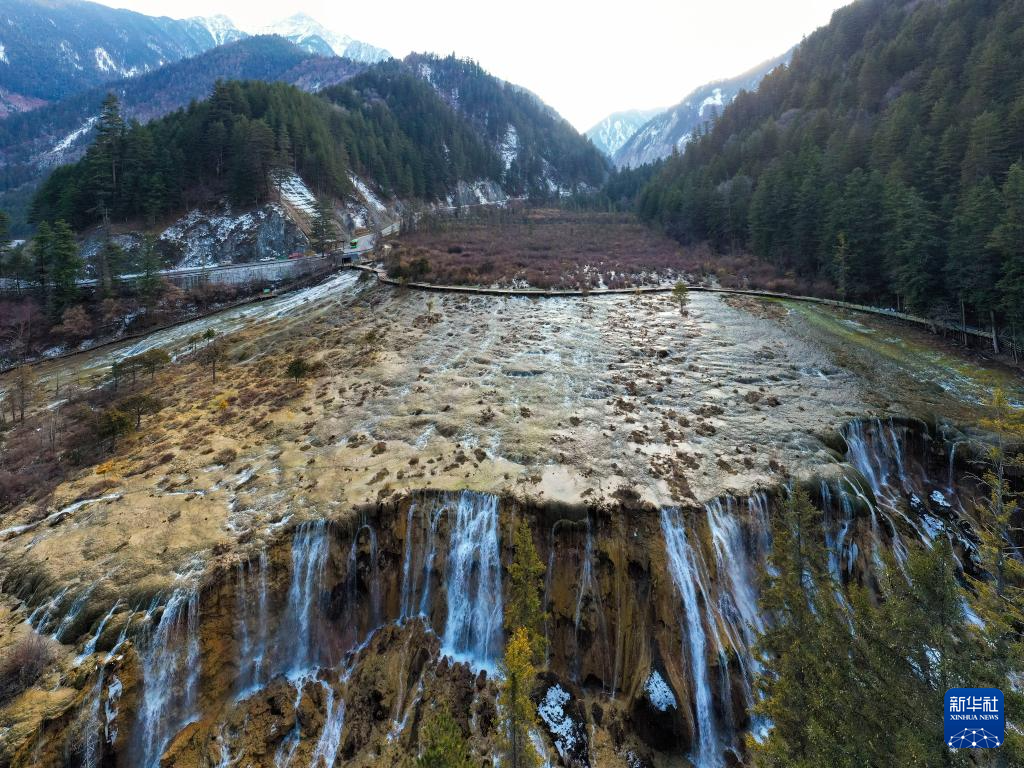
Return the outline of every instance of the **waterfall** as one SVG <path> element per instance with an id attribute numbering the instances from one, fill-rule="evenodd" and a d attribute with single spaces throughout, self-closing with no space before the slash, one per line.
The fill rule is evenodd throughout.
<path id="1" fill-rule="evenodd" d="M 51 635 L 51 639 L 62 642 L 64 633 L 68 630 L 81 613 L 99 582 L 95 581 L 80 592 L 57 627 Z"/>
<path id="2" fill-rule="evenodd" d="M 496 496 L 465 491 L 459 495 L 452 527 L 447 565 L 447 618 L 441 651 L 458 660 L 468 661 L 476 668 L 492 668 L 500 646 L 503 611 L 500 556 L 498 534 L 498 508 Z"/>
<path id="3" fill-rule="evenodd" d="M 681 598 L 688 645 L 688 651 L 695 702 L 695 716 L 697 728 L 697 748 L 694 762 L 697 768 L 717 768 L 721 765 L 706 655 L 707 642 L 697 595 L 700 576 L 697 572 L 694 553 L 688 542 L 683 521 L 680 512 L 674 508 L 662 508 L 661 513 L 661 525 L 666 544 L 667 564 L 674 583 Z"/>
<path id="4" fill-rule="evenodd" d="M 141 652 L 143 680 L 143 693 L 136 726 L 136 764 L 144 768 L 159 768 L 161 755 L 174 734 L 196 717 L 196 698 L 199 674 L 198 595 L 195 591 L 181 589 L 175 591 L 167 601 L 160 620 Z M 182 628 L 186 636 L 181 637 Z"/>
<path id="5" fill-rule="evenodd" d="M 82 730 L 83 745 L 82 764 L 83 768 L 97 768 L 102 749 L 101 712 L 102 697 L 106 668 L 100 665 L 96 682 L 89 694 L 88 705 Z"/>
<path id="6" fill-rule="evenodd" d="M 436 536 L 440 518 L 451 501 L 446 495 L 442 500 L 432 503 L 415 501 L 411 503 L 407 515 L 404 551 L 399 621 L 403 622 L 416 616 L 429 618 L 431 578 L 436 552 Z M 418 557 L 417 552 L 415 523 L 418 512 L 424 523 L 422 553 Z"/>
<path id="7" fill-rule="evenodd" d="M 739 518 L 736 513 L 734 500 L 727 496 L 724 507 L 720 498 L 705 505 L 715 558 L 719 599 L 719 615 L 729 629 L 728 633 L 741 666 L 748 702 L 752 703 L 753 680 L 752 673 L 758 671 L 751 650 L 758 635 L 763 629 L 763 623 L 758 606 L 758 596 L 754 578 L 755 571 L 750 561 Z"/>
<path id="8" fill-rule="evenodd" d="M 364 524 L 353 535 L 348 557 L 346 583 L 347 604 L 352 618 L 352 628 L 358 628 L 358 614 L 354 613 L 358 602 L 358 546 L 359 538 L 364 530 L 368 532 L 370 549 L 371 574 L 369 580 L 370 606 L 368 617 L 369 621 L 368 632 L 380 626 L 382 609 L 381 604 L 381 584 L 378 564 L 377 537 L 375 529 L 370 524 Z"/>
<path id="9" fill-rule="evenodd" d="M 268 599 L 268 554 L 264 548 L 260 552 L 255 568 L 251 560 L 239 562 L 236 571 L 236 599 L 235 612 L 236 634 L 239 644 L 238 658 L 239 670 L 236 686 L 239 699 L 262 687 L 266 683 L 265 666 L 267 651 Z"/>
<path id="10" fill-rule="evenodd" d="M 87 658 L 95 652 L 96 645 L 106 625 L 117 609 L 120 605 L 120 599 L 117 599 L 109 611 L 100 622 L 95 632 L 92 636 L 86 643 L 81 654 L 78 655 L 75 660 L 75 666 L 79 665 Z"/>
<path id="11" fill-rule="evenodd" d="M 333 688 L 327 682 L 322 683 L 327 693 L 326 710 L 328 714 L 310 762 L 311 768 L 324 768 L 333 768 L 340 745 L 341 736 L 345 720 L 345 700 L 341 697 L 337 697 L 337 702 L 335 702 L 336 695 Z"/>
<path id="12" fill-rule="evenodd" d="M 600 592 L 593 573 L 593 534 L 589 518 L 586 522 L 586 531 L 583 556 L 580 568 L 574 616 L 574 642 L 576 649 L 573 674 L 578 683 L 579 669 L 583 656 L 579 640 L 579 631 L 585 606 L 585 600 L 589 595 L 597 613 L 598 629 L 603 646 L 604 660 L 606 662 L 609 649 L 608 632 Z M 606 664 L 602 676 L 606 680 L 608 671 Z M 548 567 L 553 565 L 553 558 Z"/>
<path id="13" fill-rule="evenodd" d="M 401 594 L 399 622 L 405 622 L 411 615 L 414 587 L 413 581 L 413 566 L 412 562 L 414 537 L 413 532 L 413 523 L 417 504 L 414 500 L 409 505 L 406 522 L 405 535 Z"/>
<path id="14" fill-rule="evenodd" d="M 292 657 L 286 667 L 290 678 L 303 676 L 315 666 L 318 657 L 315 646 L 314 607 L 319 602 L 323 588 L 322 581 L 330 547 L 326 521 L 320 520 L 302 524 L 294 534 L 292 544 L 291 579 L 285 616 L 279 627 L 278 647 L 292 649 Z"/>

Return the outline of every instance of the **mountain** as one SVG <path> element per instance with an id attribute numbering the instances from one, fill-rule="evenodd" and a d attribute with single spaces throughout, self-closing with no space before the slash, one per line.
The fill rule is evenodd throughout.
<path id="1" fill-rule="evenodd" d="M 794 52 L 791 64 L 769 74 L 756 92 L 743 94 L 724 110 L 711 132 L 690 145 L 684 155 L 670 159 L 639 195 L 639 211 L 685 243 L 706 241 L 720 250 L 747 250 L 779 271 L 827 282 L 838 296 L 952 320 L 1003 327 L 1012 335 L 1024 328 L 1024 162 L 1024 2 L 862 0 L 835 12 L 830 24 L 809 36 Z"/>
<path id="2" fill-rule="evenodd" d="M 426 82 L 455 110 L 466 117 L 503 162 L 502 185 L 510 195 L 535 197 L 557 196 L 600 186 L 608 174 L 608 161 L 588 140 L 534 94 L 519 86 L 505 82 L 489 74 L 474 62 L 451 56 L 443 58 L 426 54 L 410 54 L 404 63 L 417 75 Z"/>
<path id="3" fill-rule="evenodd" d="M 528 92 L 494 78 L 470 62 L 417 57 L 411 65 L 391 58 L 313 96 L 285 83 L 218 81 L 209 98 L 150 122 L 126 124 L 109 98 L 83 129 L 95 131 L 96 139 L 80 161 L 56 168 L 36 193 L 31 210 L 35 222 L 63 219 L 79 230 L 96 223 L 101 207 L 116 221 L 155 220 L 198 204 L 213 204 L 225 198 L 242 207 L 266 203 L 273 191 L 272 180 L 285 173 L 296 173 L 316 195 L 350 198 L 364 181 L 385 197 L 433 202 L 452 199 L 468 186 L 495 190 L 501 195 L 526 195 L 545 198 L 599 186 L 607 174 L 607 163 L 592 145 Z M 300 49 L 279 37 L 245 40 L 233 46 L 272 45 Z M 432 79 L 424 76 L 423 68 L 434 66 Z"/>
<path id="4" fill-rule="evenodd" d="M 354 39 L 346 35 L 340 35 L 328 29 L 311 17 L 303 13 L 297 13 L 262 30 L 263 34 L 279 35 L 295 43 L 309 52 L 325 56 L 335 55 L 366 63 L 375 63 L 391 58 L 391 54 L 385 50 Z"/>
<path id="5" fill-rule="evenodd" d="M 663 110 L 657 109 L 651 110 L 630 110 L 613 113 L 602 120 L 585 133 L 591 140 L 597 148 L 610 158 L 614 156 L 618 149 L 644 124 Z"/>
<path id="6" fill-rule="evenodd" d="M 736 77 L 707 84 L 696 89 L 678 104 L 651 117 L 646 123 L 634 130 L 612 155 L 615 165 L 621 168 L 632 168 L 667 157 L 675 151 L 682 151 L 692 137 L 694 130 L 714 120 L 721 112 L 725 105 L 730 104 L 742 90 L 754 90 L 765 75 L 788 61 L 792 51 L 763 63 Z"/>
<path id="7" fill-rule="evenodd" d="M 281 37 L 257 36 L 214 48 L 195 57 L 171 64 L 149 73 L 100 86 L 22 114 L 13 115 L 0 122 L 0 207 L 11 214 L 15 233 L 23 232 L 26 205 L 35 183 L 52 167 L 78 159 L 88 144 L 105 95 L 111 91 L 119 97 L 126 118 L 147 122 L 208 96 L 217 80 L 258 80 L 290 83 L 308 91 L 315 91 L 341 82 L 364 70 L 367 66 L 346 59 L 313 55 Z"/>
<path id="8" fill-rule="evenodd" d="M 151 71 L 243 36 L 225 17 L 199 18 L 180 20 L 145 15 L 81 0 L 0 0 L 0 94 L 5 114 L 38 105 L 38 101 L 53 101 L 102 84 Z"/>

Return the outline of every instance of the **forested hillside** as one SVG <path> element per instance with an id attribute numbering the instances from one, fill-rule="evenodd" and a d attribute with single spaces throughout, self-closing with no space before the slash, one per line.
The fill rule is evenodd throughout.
<path id="1" fill-rule="evenodd" d="M 344 140 L 352 166 L 358 174 L 374 180 L 387 193 L 404 198 L 436 199 L 445 196 L 459 180 L 500 179 L 501 167 L 498 158 L 468 122 L 439 98 L 431 87 L 411 74 L 401 62 L 392 60 L 377 65 L 343 85 L 324 90 L 321 95 L 344 109 L 346 130 Z"/>
<path id="2" fill-rule="evenodd" d="M 685 243 L 708 241 L 722 251 L 748 250 L 786 272 L 827 278 L 840 296 L 859 301 L 904 306 L 919 313 L 982 324 L 1014 324 L 1018 336 L 1024 324 L 1024 14 L 1022 0 L 952 0 L 945 2 L 862 0 L 835 13 L 831 23 L 810 36 L 796 51 L 791 64 L 768 75 L 756 93 L 741 94 L 709 132 L 668 163 L 638 196 L 639 211 Z"/>
<path id="3" fill-rule="evenodd" d="M 575 191 L 583 185 L 593 187 L 602 184 L 607 173 L 608 163 L 599 150 L 553 110 L 528 91 L 490 75 L 474 62 L 452 56 L 443 58 L 422 54 L 413 54 L 405 59 L 406 64 L 423 79 L 430 83 L 446 102 L 471 121 L 481 135 L 501 156 L 504 168 L 503 185 L 511 195 L 527 195 L 534 198 Z"/>
<path id="4" fill-rule="evenodd" d="M 78 230 L 101 220 L 104 214 L 118 221 L 145 217 L 151 221 L 164 214 L 226 195 L 238 205 L 253 205 L 270 198 L 271 170 L 293 169 L 323 194 L 341 194 L 349 190 L 348 165 L 343 136 L 345 117 L 321 99 L 287 85 L 256 82 L 218 83 L 209 99 L 147 124 L 125 124 L 114 97 L 107 98 L 96 129 L 96 139 L 81 161 L 56 169 L 41 187 L 32 205 L 32 218 L 35 222 L 65 220 Z"/>
<path id="5" fill-rule="evenodd" d="M 319 194 L 341 196 L 350 191 L 349 173 L 372 181 L 387 196 L 433 200 L 447 197 L 460 181 L 488 180 L 501 184 L 509 194 L 545 197 L 567 190 L 600 184 L 606 172 L 605 162 L 590 143 L 528 94 L 496 81 L 473 64 L 462 62 L 448 67 L 474 73 L 461 82 L 458 110 L 404 63 L 392 60 L 374 66 L 344 84 L 328 88 L 315 96 L 286 85 L 234 81 L 215 84 L 211 98 L 147 124 L 126 120 L 114 98 L 108 98 L 96 124 L 96 140 L 80 162 L 56 169 L 38 192 L 30 212 L 33 222 L 66 220 L 79 230 L 108 216 L 118 220 L 149 219 L 226 196 L 240 206 L 263 202 L 271 196 L 274 171 L 291 170 L 299 174 Z M 514 158 L 494 143 L 495 119 L 516 135 Z M 295 47 L 281 39 L 267 38 L 264 45 Z"/>
<path id="6" fill-rule="evenodd" d="M 278 36 L 259 36 L 220 46 L 198 56 L 165 66 L 155 71 L 88 90 L 26 113 L 11 116 L 0 122 L 0 207 L 12 214 L 12 230 L 19 235 L 25 234 L 26 209 L 36 183 L 51 167 L 78 159 L 92 140 L 92 131 L 105 95 L 110 91 L 118 96 L 124 119 L 146 122 L 209 96 L 214 85 L 219 79 L 256 80 L 293 83 L 304 90 L 314 91 L 341 82 L 365 69 L 366 65 L 341 58 L 315 56 Z"/>

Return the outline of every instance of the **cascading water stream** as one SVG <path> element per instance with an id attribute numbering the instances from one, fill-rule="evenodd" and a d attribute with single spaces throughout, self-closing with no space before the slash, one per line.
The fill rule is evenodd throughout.
<path id="1" fill-rule="evenodd" d="M 682 604 L 694 696 L 697 745 L 693 760 L 697 768 L 718 768 L 721 764 L 706 654 L 707 640 L 697 596 L 699 585 L 694 553 L 687 540 L 684 523 L 678 508 L 662 508 L 661 513 L 661 525 L 666 544 L 667 564 L 674 583 L 682 600 Z"/>
<path id="2" fill-rule="evenodd" d="M 503 604 L 498 529 L 498 511 L 497 496 L 464 491 L 459 496 L 451 532 L 447 566 L 447 617 L 441 651 L 458 660 L 467 661 L 475 668 L 493 669 L 497 654 L 500 650 Z"/>
<path id="3" fill-rule="evenodd" d="M 163 751 L 173 735 L 198 715 L 195 709 L 200 668 L 198 626 L 199 597 L 196 591 L 180 589 L 175 591 L 167 601 L 159 622 L 141 653 L 143 680 L 142 702 L 138 714 L 135 733 L 135 764 L 145 768 L 158 768 Z"/>
<path id="4" fill-rule="evenodd" d="M 292 679 L 306 675 L 315 667 L 318 659 L 315 644 L 314 609 L 319 603 L 323 587 L 323 574 L 330 550 L 327 524 L 323 519 L 302 524 L 294 534 L 292 545 L 291 579 L 285 616 L 279 627 L 278 647 L 293 649 L 291 658 L 286 667 L 288 675 Z"/>
<path id="5" fill-rule="evenodd" d="M 586 531 L 574 612 L 574 642 L 576 649 L 574 660 L 574 676 L 578 682 L 580 665 L 584 656 L 580 644 L 580 628 L 584 612 L 587 608 L 587 597 L 591 602 L 592 609 L 596 612 L 603 657 L 606 661 L 609 650 L 609 641 L 607 624 L 601 599 L 601 594 L 595 579 L 593 571 L 594 548 L 593 543 L 593 534 L 589 518 L 586 522 Z M 602 673 L 602 679 L 607 679 L 607 667 Z"/>
<path id="6" fill-rule="evenodd" d="M 753 676 L 759 669 L 752 652 L 757 636 L 763 629 L 763 622 L 758 607 L 758 596 L 754 580 L 754 567 L 750 561 L 740 521 L 735 508 L 735 500 L 726 496 L 724 506 L 721 498 L 705 505 L 716 565 L 719 615 L 726 628 L 741 669 L 747 703 L 753 704 Z"/>

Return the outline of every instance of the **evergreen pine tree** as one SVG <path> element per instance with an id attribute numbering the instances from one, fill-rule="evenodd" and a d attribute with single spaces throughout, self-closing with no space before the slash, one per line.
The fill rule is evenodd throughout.
<path id="1" fill-rule="evenodd" d="M 533 664 L 541 664 L 546 654 L 546 642 L 543 630 L 545 612 L 541 602 L 545 569 L 535 547 L 530 527 L 526 519 L 520 519 L 513 533 L 513 561 L 509 568 L 509 588 L 504 620 L 505 628 L 510 632 L 521 630 L 526 633 L 532 650 Z"/>
<path id="2" fill-rule="evenodd" d="M 421 751 L 415 762 L 416 768 L 474 768 L 475 764 L 468 746 L 466 739 L 447 706 L 442 704 L 427 715 L 421 734 Z"/>
<path id="3" fill-rule="evenodd" d="M 529 739 L 529 731 L 536 722 L 536 709 L 530 697 L 536 671 L 532 662 L 533 650 L 529 632 L 524 626 L 514 631 L 508 641 L 500 670 L 502 677 L 500 696 L 498 700 L 500 721 L 499 747 L 505 758 L 504 764 L 511 768 L 539 768 L 538 756 Z"/>

